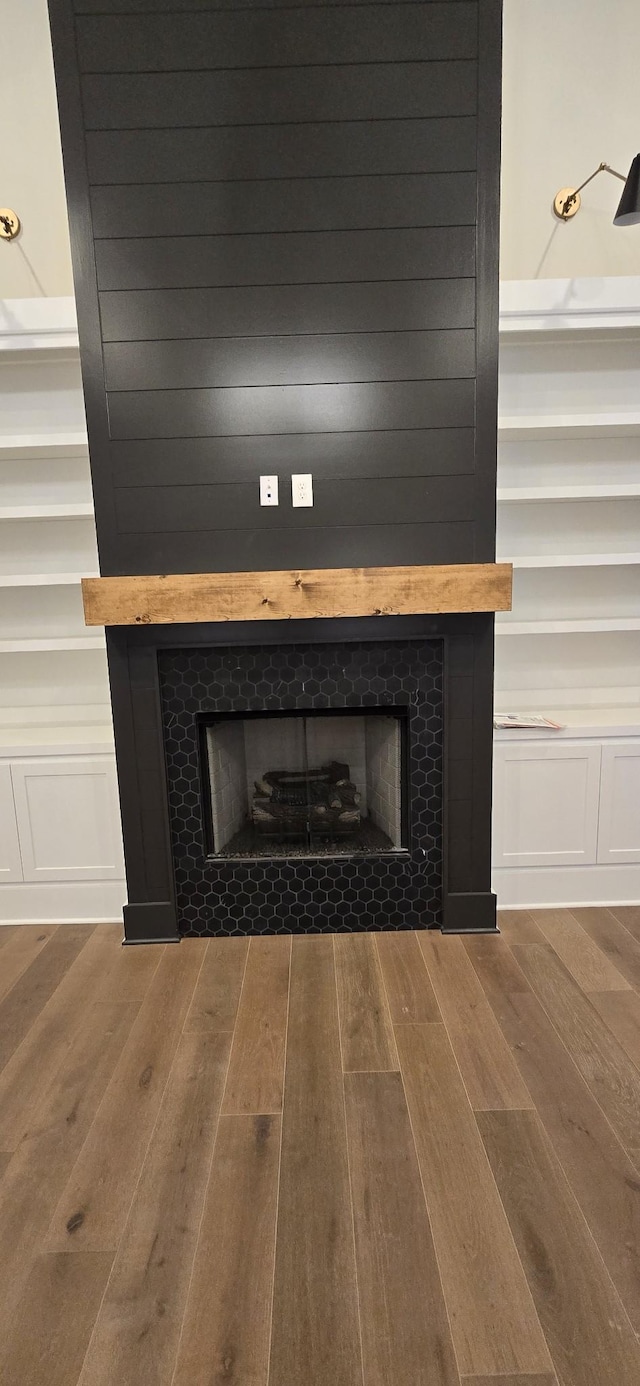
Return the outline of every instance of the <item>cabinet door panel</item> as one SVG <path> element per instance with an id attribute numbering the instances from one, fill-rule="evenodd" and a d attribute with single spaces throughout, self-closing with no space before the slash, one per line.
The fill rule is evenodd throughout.
<path id="1" fill-rule="evenodd" d="M 596 862 L 600 759 L 601 747 L 590 743 L 559 744 L 531 742 L 497 745 L 494 799 L 494 866 L 501 868 L 529 866 L 588 865 Z"/>
<path id="2" fill-rule="evenodd" d="M 640 862 L 640 743 L 614 743 L 603 747 L 602 755 L 598 849 L 598 862 L 602 864 Z"/>
<path id="3" fill-rule="evenodd" d="M 0 765 L 0 883 L 21 881 L 23 876 L 10 769 L 9 765 Z"/>
<path id="4" fill-rule="evenodd" d="M 35 881 L 115 879 L 123 875 L 115 768 L 108 757 L 91 758 L 78 756 L 64 760 L 55 758 L 14 762 L 11 769 L 25 881 Z"/>

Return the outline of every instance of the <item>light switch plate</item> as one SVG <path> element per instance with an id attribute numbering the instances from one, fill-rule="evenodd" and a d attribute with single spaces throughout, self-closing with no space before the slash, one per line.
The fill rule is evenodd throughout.
<path id="1" fill-rule="evenodd" d="M 278 491 L 278 475 L 260 475 L 260 506 L 278 506 L 279 502 Z"/>
<path id="2" fill-rule="evenodd" d="M 293 474 L 291 479 L 292 489 L 292 505 L 294 508 L 303 507 L 312 507 L 314 503 L 313 498 L 313 493 L 312 474 Z"/>

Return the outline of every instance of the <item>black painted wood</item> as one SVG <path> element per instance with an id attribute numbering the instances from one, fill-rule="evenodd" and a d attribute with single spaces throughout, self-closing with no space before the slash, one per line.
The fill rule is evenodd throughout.
<path id="1" fill-rule="evenodd" d="M 73 0 L 74 11 L 78 14 L 97 14 L 182 12 L 226 10 L 232 8 L 239 10 L 291 8 L 293 0 Z M 314 7 L 329 7 L 343 4 L 345 0 L 296 0 L 296 6 L 300 8 L 310 5 Z M 371 0 L 349 0 L 350 5 L 370 5 Z M 405 0 L 406 3 L 438 3 L 438 0 Z M 382 0 L 386 3 L 393 3 L 393 0 Z M 458 0 L 450 0 L 451 4 Z"/>
<path id="2" fill-rule="evenodd" d="M 136 292 L 106 292 L 99 295 L 103 342 L 209 338 L 213 330 L 218 337 L 296 335 L 472 327 L 475 320 L 475 284 L 472 277 L 462 279 L 383 282 L 232 287 L 219 289 L 183 289 Z"/>
<path id="3" fill-rule="evenodd" d="M 104 354 L 106 387 L 111 391 L 168 390 L 183 388 L 224 387 L 417 380 L 472 377 L 475 373 L 475 332 L 469 329 L 425 332 L 336 334 L 259 338 L 231 338 L 106 344 Z"/>
<path id="4" fill-rule="evenodd" d="M 118 547 L 118 572 L 134 575 L 147 572 L 220 572 L 269 570 L 274 561 L 278 568 L 304 569 L 326 566 L 326 553 L 330 550 L 335 567 L 475 562 L 475 528 L 473 522 L 435 520 L 431 523 L 330 525 L 325 527 L 281 526 L 276 518 L 264 528 L 220 529 L 155 532 L 139 531 L 120 535 Z"/>
<path id="5" fill-rule="evenodd" d="M 474 237 L 473 225 L 431 228 L 228 236 L 98 240 L 95 247 L 99 289 L 104 290 L 125 290 L 169 288 L 328 283 L 463 276 L 472 272 Z M 460 174 L 459 208 L 472 222 L 475 193 L 474 175 Z"/>
<path id="6" fill-rule="evenodd" d="M 302 471 L 320 476 L 323 481 L 385 478 L 400 482 L 404 477 L 460 476 L 474 473 L 474 429 L 470 427 L 343 433 L 319 433 L 253 436 L 249 447 L 244 436 L 169 440 L 113 442 L 110 449 L 115 488 L 251 482 L 257 489 L 260 474 L 279 474 L 284 496 L 291 474 Z"/>
<path id="7" fill-rule="evenodd" d="M 249 521 L 253 528 L 274 530 L 273 511 L 256 503 L 253 483 L 229 483 L 211 486 L 201 484 L 129 488 L 119 493 L 117 502 L 121 532 L 153 533 L 212 530 L 243 530 Z M 435 510 L 440 522 L 473 521 L 475 505 L 475 484 L 474 477 L 405 478 L 403 486 L 394 488 L 391 494 L 385 478 L 370 481 L 368 516 L 371 524 L 405 524 L 429 521 Z M 358 480 L 316 481 L 314 489 L 314 505 L 299 515 L 290 507 L 283 506 L 276 522 L 279 527 L 306 529 L 330 526 L 338 521 L 343 528 L 357 525 L 361 506 L 361 486 Z"/>
<path id="8" fill-rule="evenodd" d="M 477 66 L 473 60 L 435 62 L 367 63 L 362 65 L 286 67 L 190 72 L 187 83 L 182 72 L 86 74 L 82 80 L 86 130 L 168 128 L 226 125 L 268 125 L 272 123 L 329 120 L 379 120 L 473 115 L 476 109 Z"/>
<path id="9" fill-rule="evenodd" d="M 451 213 L 451 186 L 458 181 L 448 173 L 431 173 L 324 178 L 263 179 L 197 183 L 152 183 L 94 186 L 91 195 L 94 232 L 97 238 L 152 237 L 180 237 L 277 232 L 307 232 L 436 226 Z"/>
<path id="10" fill-rule="evenodd" d="M 101 15 L 77 18 L 79 64 L 82 72 L 180 71 L 217 68 L 281 67 L 314 64 L 426 61 L 474 58 L 477 50 L 477 5 L 466 0 L 455 3 L 403 4 L 321 7 L 204 13 L 190 12 L 188 20 L 175 13 Z"/>
<path id="11" fill-rule="evenodd" d="M 446 174 L 475 168 L 476 150 L 475 120 L 470 116 L 444 119 L 383 121 L 348 123 L 328 120 L 321 123 L 215 127 L 196 129 L 88 132 L 87 137 L 88 170 L 91 183 L 116 184 L 165 182 L 179 184 L 188 180 L 270 179 L 400 173 L 438 172 Z M 451 177 L 439 190 L 444 203 L 455 208 L 456 183 Z"/>
<path id="12" fill-rule="evenodd" d="M 470 380 L 451 381 L 447 380 L 362 384 L 240 388 L 213 390 L 178 390 L 115 392 L 109 395 L 109 420 L 111 438 L 176 438 L 242 434 L 333 432 L 402 428 L 431 428 L 473 424 L 474 412 L 474 382 Z"/>

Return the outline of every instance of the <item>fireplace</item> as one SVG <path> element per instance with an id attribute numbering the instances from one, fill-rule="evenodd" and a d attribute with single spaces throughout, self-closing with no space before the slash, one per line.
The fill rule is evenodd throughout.
<path id="1" fill-rule="evenodd" d="M 293 856 L 368 855 L 406 850 L 406 799 L 405 777 L 407 709 L 367 708 L 325 712 L 310 709 L 291 712 L 238 714 L 204 721 L 201 747 L 205 762 L 207 845 L 212 856 L 219 858 L 275 858 Z"/>
<path id="2" fill-rule="evenodd" d="M 181 934 L 301 932 L 424 927 L 441 923 L 443 883 L 444 646 L 437 640 L 268 645 L 160 650 L 158 658 L 177 921 Z"/>

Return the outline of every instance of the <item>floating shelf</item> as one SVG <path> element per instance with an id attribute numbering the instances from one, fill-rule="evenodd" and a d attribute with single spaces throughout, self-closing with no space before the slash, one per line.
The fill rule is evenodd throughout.
<path id="1" fill-rule="evenodd" d="M 86 430 L 32 434 L 0 435 L 0 460 L 27 458 L 33 459 L 60 456 L 75 456 L 86 455 L 88 451 L 88 443 Z"/>
<path id="2" fill-rule="evenodd" d="M 522 636 L 554 634 L 589 633 L 615 633 L 631 631 L 640 631 L 640 617 L 624 617 L 620 618 L 587 618 L 529 621 L 496 620 L 496 635 Z"/>
<path id="3" fill-rule="evenodd" d="M 95 573 L 64 573 L 50 572 L 48 573 L 36 573 L 0 574 L 0 587 L 9 587 L 22 588 L 34 586 L 51 586 L 55 587 L 71 585 L 79 585 L 83 577 L 99 575 Z"/>
<path id="4" fill-rule="evenodd" d="M 13 653 L 70 651 L 105 650 L 105 638 L 99 634 L 89 636 L 45 638 L 32 638 L 0 640 L 0 654 Z"/>
<path id="5" fill-rule="evenodd" d="M 640 432 L 640 413 L 628 411 L 592 414 L 582 413 L 570 415 L 542 415 L 502 416 L 498 424 L 499 437 L 503 440 L 528 440 L 569 437 L 591 437 L 595 432 L 603 436 L 634 436 Z"/>
<path id="6" fill-rule="evenodd" d="M 534 569 L 568 567 L 587 568 L 599 566 L 631 566 L 640 564 L 640 552 L 633 552 L 582 554 L 545 554 L 510 557 L 501 561 L 511 562 L 515 569 Z"/>
<path id="7" fill-rule="evenodd" d="M 577 485 L 571 486 L 545 487 L 498 487 L 497 498 L 499 503 L 519 503 L 564 500 L 618 498 L 640 497 L 640 483 L 623 482 L 616 484 Z"/>
<path id="8" fill-rule="evenodd" d="M 93 517 L 93 507 L 90 501 L 79 503 L 69 503 L 23 506 L 0 506 L 0 521 L 26 520 L 59 518 L 72 519 Z"/>

